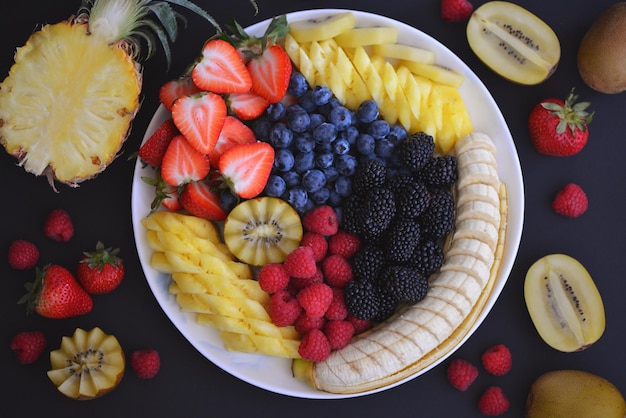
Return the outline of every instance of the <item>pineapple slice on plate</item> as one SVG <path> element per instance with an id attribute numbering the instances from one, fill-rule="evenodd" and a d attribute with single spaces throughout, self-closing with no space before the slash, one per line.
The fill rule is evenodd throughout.
<path id="1" fill-rule="evenodd" d="M 33 33 L 24 45 L 16 50 L 14 63 L 8 75 L 0 85 L 0 142 L 8 153 L 16 157 L 23 168 L 34 175 L 46 175 L 53 189 L 55 180 L 74 187 L 102 172 L 117 156 L 130 131 L 131 124 L 140 106 L 139 96 L 142 85 L 142 71 L 140 63 L 140 41 L 147 41 L 147 59 L 154 51 L 152 29 L 161 41 L 169 63 L 170 58 L 169 43 L 176 38 L 178 14 L 173 11 L 169 3 L 182 6 L 202 16 L 219 30 L 217 23 L 203 10 L 188 0 L 84 0 L 76 17 L 54 24 L 48 24 Z M 152 12 L 157 19 L 152 20 L 147 17 Z"/>

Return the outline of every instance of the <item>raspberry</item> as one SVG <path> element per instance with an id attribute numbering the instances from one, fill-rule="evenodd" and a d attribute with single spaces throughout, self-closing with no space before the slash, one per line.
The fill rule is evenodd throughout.
<path id="1" fill-rule="evenodd" d="M 290 283 L 298 290 L 302 289 L 310 285 L 317 283 L 324 283 L 324 278 L 322 270 L 320 266 L 316 266 L 316 272 L 313 276 L 301 278 L 295 277 L 291 277 Z"/>
<path id="2" fill-rule="evenodd" d="M 302 309 L 298 301 L 294 298 L 286 291 L 280 291 L 275 293 L 270 297 L 269 306 L 269 315 L 275 326 L 282 327 L 292 325 L 298 317 Z"/>
<path id="3" fill-rule="evenodd" d="M 283 265 L 279 263 L 268 263 L 259 270 L 258 277 L 259 286 L 266 292 L 272 294 L 285 289 L 289 283 L 290 277 Z"/>
<path id="4" fill-rule="evenodd" d="M 287 256 L 283 264 L 288 274 L 293 277 L 298 278 L 308 278 L 316 274 L 317 269 L 316 262 L 313 255 L 313 248 L 306 246 L 299 246 L 290 253 Z"/>
<path id="5" fill-rule="evenodd" d="M 502 376 L 510 371 L 512 364 L 512 358 L 510 350 L 504 344 L 500 344 L 491 347 L 484 352 L 481 359 L 485 370 L 489 373 L 496 376 Z"/>
<path id="6" fill-rule="evenodd" d="M 160 368 L 160 357 L 157 351 L 153 349 L 142 349 L 136 350 L 131 354 L 131 365 L 135 373 L 139 378 L 148 379 L 155 377 Z"/>
<path id="7" fill-rule="evenodd" d="M 34 267 L 39 259 L 39 249 L 32 243 L 25 240 L 16 240 L 10 244 L 8 252 L 8 262 L 11 267 L 18 270 L 26 270 Z"/>
<path id="8" fill-rule="evenodd" d="M 348 259 L 352 257 L 357 253 L 361 246 L 360 239 L 355 235 L 348 232 L 344 230 L 339 230 L 335 235 L 331 236 L 328 243 L 329 245 L 329 253 L 334 254 L 340 255 Z"/>
<path id="9" fill-rule="evenodd" d="M 332 301 L 325 314 L 326 319 L 331 320 L 345 320 L 348 316 L 348 311 L 343 295 L 343 290 L 338 288 L 333 288 L 333 297 Z"/>
<path id="10" fill-rule="evenodd" d="M 44 232 L 45 236 L 59 242 L 67 242 L 74 236 L 74 227 L 69 213 L 63 209 L 59 208 L 49 213 L 44 224 Z"/>
<path id="11" fill-rule="evenodd" d="M 320 234 L 313 232 L 305 232 L 302 237 L 300 244 L 302 246 L 310 246 L 313 250 L 313 256 L 316 262 L 323 260 L 327 253 L 328 249 L 328 242 L 324 236 Z"/>
<path id="12" fill-rule="evenodd" d="M 325 236 L 330 236 L 337 233 L 339 225 L 336 212 L 330 205 L 322 205 L 310 210 L 303 217 L 302 222 L 306 231 L 318 233 Z"/>
<path id="13" fill-rule="evenodd" d="M 309 316 L 314 317 L 323 317 L 333 299 L 333 293 L 331 287 L 324 283 L 316 283 L 301 290 L 296 297 L 299 303 Z"/>
<path id="14" fill-rule="evenodd" d="M 448 380 L 452 386 L 461 391 L 467 390 L 477 377 L 479 372 L 477 368 L 470 362 L 462 359 L 453 359 L 450 363 L 447 369 L 447 376 Z"/>
<path id="15" fill-rule="evenodd" d="M 586 195 L 582 188 L 578 185 L 573 183 L 569 183 L 557 193 L 553 201 L 552 206 L 557 213 L 570 218 L 575 218 L 580 216 L 588 209 L 588 200 Z"/>
<path id="16" fill-rule="evenodd" d="M 329 341 L 322 331 L 318 329 L 313 329 L 304 335 L 299 345 L 298 352 L 303 359 L 318 362 L 324 361 L 329 356 L 331 349 Z"/>
<path id="17" fill-rule="evenodd" d="M 510 408 L 510 402 L 500 387 L 496 386 L 491 386 L 482 394 L 478 401 L 478 406 L 479 410 L 483 415 L 490 416 L 498 416 L 503 414 Z"/>
<path id="18" fill-rule="evenodd" d="M 323 331 L 327 338 L 332 349 L 339 349 L 345 347 L 350 341 L 354 333 L 354 327 L 350 321 L 346 320 L 339 320 L 337 321 L 328 321 L 325 325 Z"/>
<path id="19" fill-rule="evenodd" d="M 332 286 L 340 288 L 345 287 L 346 283 L 353 278 L 352 268 L 350 262 L 342 256 L 333 254 L 325 258 L 322 263 L 322 268 L 326 282 Z"/>
<path id="20" fill-rule="evenodd" d="M 310 330 L 315 329 L 322 329 L 326 322 L 326 318 L 322 316 L 322 317 L 313 318 L 307 315 L 303 309 L 300 314 L 294 323 L 294 327 L 299 334 L 303 335 L 307 334 Z"/>
<path id="21" fill-rule="evenodd" d="M 357 318 L 350 314 L 349 313 L 347 319 L 352 323 L 355 331 L 355 335 L 357 335 L 365 331 L 369 330 L 372 326 L 373 325 L 371 320 Z"/>
<path id="22" fill-rule="evenodd" d="M 39 331 L 23 331 L 14 336 L 10 343 L 10 347 L 16 354 L 18 362 L 24 365 L 34 363 L 41 355 L 46 348 L 47 340 L 43 332 Z"/>

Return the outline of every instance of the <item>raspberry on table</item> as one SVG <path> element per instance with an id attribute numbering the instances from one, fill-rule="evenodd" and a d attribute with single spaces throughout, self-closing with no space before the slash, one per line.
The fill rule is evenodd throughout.
<path id="1" fill-rule="evenodd" d="M 269 303 L 269 315 L 275 326 L 282 327 L 293 325 L 300 314 L 302 309 L 298 301 L 293 297 L 287 291 L 283 290 L 271 295 Z"/>
<path id="2" fill-rule="evenodd" d="M 36 245 L 29 241 L 21 239 L 19 239 L 12 242 L 9 247 L 8 254 L 8 262 L 11 267 L 18 270 L 26 270 L 35 267 L 39 259 L 40 254 Z"/>
<path id="3" fill-rule="evenodd" d="M 317 283 L 300 290 L 296 297 L 299 303 L 309 316 L 314 317 L 323 317 L 333 300 L 333 295 L 332 288 L 328 285 L 324 283 Z"/>
<path id="4" fill-rule="evenodd" d="M 322 331 L 318 329 L 312 329 L 304 335 L 299 345 L 298 352 L 303 359 L 317 362 L 324 361 L 329 355 L 331 351 L 331 347 L 328 339 Z"/>
<path id="5" fill-rule="evenodd" d="M 341 255 L 347 259 L 349 259 L 355 255 L 361 248 L 361 242 L 358 236 L 350 233 L 340 228 L 337 233 L 330 237 L 328 241 L 328 249 L 331 254 Z"/>
<path id="6" fill-rule="evenodd" d="M 282 290 L 285 290 L 289 283 L 290 277 L 283 265 L 279 263 L 267 263 L 259 271 L 257 279 L 261 289 L 268 293 L 272 294 Z"/>
<path id="7" fill-rule="evenodd" d="M 313 249 L 308 246 L 299 246 L 287 255 L 283 264 L 287 272 L 291 277 L 298 278 L 308 278 L 313 276 L 316 274 L 317 270 L 316 262 L 313 253 Z"/>
<path id="8" fill-rule="evenodd" d="M 480 397 L 478 401 L 478 406 L 479 410 L 483 415 L 490 416 L 498 416 L 504 414 L 510 408 L 510 402 L 504 393 L 501 387 L 497 386 L 489 386 Z"/>
<path id="9" fill-rule="evenodd" d="M 318 233 L 308 231 L 303 234 L 300 244 L 302 246 L 308 246 L 312 248 L 313 252 L 313 256 L 316 262 L 322 261 L 325 257 L 327 253 L 328 249 L 328 242 L 324 236 Z"/>
<path id="10" fill-rule="evenodd" d="M 340 349 L 346 346 L 350 341 L 354 333 L 354 326 L 349 320 L 334 320 L 332 321 L 327 321 L 324 327 L 323 331 L 329 342 L 331 349 Z"/>
<path id="11" fill-rule="evenodd" d="M 325 258 L 322 262 L 322 268 L 326 282 L 332 286 L 339 288 L 345 287 L 346 283 L 353 278 L 353 273 L 351 264 L 346 258 L 340 255 L 332 254 Z"/>
<path id="12" fill-rule="evenodd" d="M 487 349 L 482 355 L 481 360 L 486 371 L 491 374 L 497 376 L 501 376 L 509 372 L 512 366 L 512 356 L 510 350 L 504 344 L 498 344 Z"/>
<path id="13" fill-rule="evenodd" d="M 309 211 L 303 216 L 302 222 L 306 231 L 318 233 L 325 236 L 331 236 L 338 232 L 339 225 L 336 212 L 330 205 L 321 205 Z"/>
<path id="14" fill-rule="evenodd" d="M 47 217 L 44 224 L 44 232 L 45 236 L 59 242 L 67 242 L 74 236 L 74 228 L 72 220 L 68 212 L 60 207 L 50 212 Z"/>
<path id="15" fill-rule="evenodd" d="M 473 364 L 466 360 L 462 359 L 453 359 L 449 364 L 447 370 L 447 378 L 450 384 L 455 388 L 461 391 L 466 391 L 478 376 L 479 373 L 477 368 Z"/>
<path id="16" fill-rule="evenodd" d="M 582 215 L 588 209 L 588 199 L 583 189 L 578 185 L 574 183 L 569 183 L 557 193 L 553 201 L 552 206 L 557 213 L 570 218 L 576 218 Z"/>
<path id="17" fill-rule="evenodd" d="M 137 376 L 138 377 L 144 379 L 150 379 L 156 376 L 156 375 L 160 369 L 160 357 L 158 352 L 154 349 L 140 349 L 134 351 L 131 355 L 131 366 Z"/>
<path id="18" fill-rule="evenodd" d="M 47 340 L 43 332 L 39 331 L 22 331 L 15 335 L 10 342 L 10 347 L 15 353 L 19 363 L 25 365 L 34 363 L 41 355 L 45 349 L 47 344 Z"/>

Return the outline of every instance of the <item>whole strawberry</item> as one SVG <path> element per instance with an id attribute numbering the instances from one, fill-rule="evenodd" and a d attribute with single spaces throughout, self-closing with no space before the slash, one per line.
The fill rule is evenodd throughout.
<path id="1" fill-rule="evenodd" d="M 580 152 L 587 142 L 588 136 L 588 124 L 592 121 L 593 113 L 587 112 L 590 102 L 576 102 L 579 96 L 574 94 L 572 90 L 565 101 L 554 98 L 547 99 L 536 105 L 529 115 L 528 126 L 530 137 L 537 151 L 542 154 L 554 156 L 570 156 Z"/>
<path id="2" fill-rule="evenodd" d="M 118 257 L 119 249 L 106 248 L 102 242 L 98 242 L 95 251 L 91 252 L 84 252 L 77 268 L 77 278 L 80 283 L 87 292 L 93 294 L 99 294 L 108 293 L 117 288 L 123 279 L 125 272 L 125 268 L 122 260 Z"/>
<path id="3" fill-rule="evenodd" d="M 45 349 L 47 344 L 47 340 L 44 333 L 40 331 L 23 331 L 16 334 L 12 339 L 10 343 L 10 347 L 16 354 L 18 362 L 24 365 L 34 363 L 41 355 Z"/>
<path id="4" fill-rule="evenodd" d="M 140 148 L 138 152 L 138 155 L 144 163 L 154 167 L 160 166 L 164 155 L 171 140 L 179 133 L 178 130 L 171 119 L 166 119 Z"/>
<path id="5" fill-rule="evenodd" d="M 35 282 L 27 284 L 28 293 L 18 303 L 27 303 L 27 310 L 29 313 L 33 311 L 44 317 L 58 319 L 67 318 L 82 315 L 91 311 L 93 307 L 93 302 L 91 297 L 81 286 L 70 271 L 63 267 L 55 264 L 50 264 L 39 270 Z"/>

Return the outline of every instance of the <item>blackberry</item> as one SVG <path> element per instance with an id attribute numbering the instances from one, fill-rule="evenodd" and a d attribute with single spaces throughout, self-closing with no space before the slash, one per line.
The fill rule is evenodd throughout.
<path id="1" fill-rule="evenodd" d="M 354 190 L 357 192 L 362 192 L 371 189 L 384 186 L 387 174 L 385 165 L 380 160 L 374 159 L 370 159 L 360 164 L 357 169 L 352 179 Z"/>
<path id="2" fill-rule="evenodd" d="M 444 256 L 442 247 L 437 242 L 428 240 L 429 241 L 422 242 L 416 249 L 411 257 L 410 264 L 418 270 L 419 272 L 427 277 L 439 270 L 443 262 Z"/>
<path id="3" fill-rule="evenodd" d="M 449 155 L 444 156 L 439 156 L 431 158 L 425 165 L 423 169 L 419 173 L 418 177 L 427 184 L 433 186 L 447 186 L 453 184 L 458 178 L 458 173 L 457 169 L 458 165 L 458 161 L 456 157 Z"/>
<path id="4" fill-rule="evenodd" d="M 400 191 L 396 195 L 397 209 L 398 215 L 409 218 L 418 218 L 425 210 L 429 206 L 431 197 L 426 185 L 420 182 L 413 180 L 413 182 L 407 185 Z"/>
<path id="5" fill-rule="evenodd" d="M 363 195 L 362 206 L 358 217 L 360 221 L 359 229 L 361 230 L 361 235 L 367 242 L 377 242 L 389 227 L 396 213 L 396 209 L 394 196 L 391 190 L 386 188 L 375 188 L 368 191 Z"/>
<path id="6" fill-rule="evenodd" d="M 455 205 L 454 198 L 450 190 L 441 188 L 430 189 L 431 200 L 429 206 L 420 217 L 424 237 L 432 240 L 436 240 L 449 234 L 454 227 L 455 219 Z"/>
<path id="7" fill-rule="evenodd" d="M 361 208 L 362 202 L 362 198 L 356 194 L 352 194 L 347 197 L 343 202 L 342 208 L 343 216 L 341 228 L 352 234 L 360 235 L 361 231 L 360 226 L 360 220 L 359 215 Z"/>
<path id="8" fill-rule="evenodd" d="M 395 313 L 398 308 L 399 302 L 396 296 L 378 282 L 378 287 L 377 285 L 375 289 L 378 297 L 378 311 L 371 319 L 376 322 L 381 322 L 387 319 Z"/>
<path id="9" fill-rule="evenodd" d="M 418 221 L 413 219 L 407 218 L 396 217 L 392 225 L 386 235 L 384 249 L 387 260 L 393 262 L 402 263 L 410 260 L 416 248 L 420 241 L 420 225 Z"/>
<path id="10" fill-rule="evenodd" d="M 381 247 L 374 245 L 367 245 L 359 250 L 354 256 L 352 260 L 352 269 L 354 276 L 364 279 L 370 279 L 372 280 L 377 277 L 380 270 L 385 266 L 386 262 L 383 249 Z"/>
<path id="11" fill-rule="evenodd" d="M 400 302 L 414 303 L 423 299 L 426 295 L 428 288 L 428 282 L 425 276 L 420 273 L 414 268 L 407 266 L 395 265 L 387 268 L 381 272 L 380 279 L 381 285 Z"/>
<path id="12" fill-rule="evenodd" d="M 352 279 L 345 285 L 343 293 L 347 309 L 355 318 L 365 320 L 370 320 L 379 315 L 380 309 L 380 300 L 374 280 Z"/>
<path id="13" fill-rule="evenodd" d="M 397 199 L 404 193 L 404 189 L 408 186 L 416 183 L 414 176 L 410 173 L 406 172 L 399 172 L 388 177 L 387 185 L 393 192 Z"/>
<path id="14" fill-rule="evenodd" d="M 400 156 L 405 165 L 412 171 L 417 172 L 421 170 L 432 156 L 434 151 L 434 141 L 433 137 L 423 132 L 419 132 L 411 135 L 406 139 L 400 143 Z"/>

